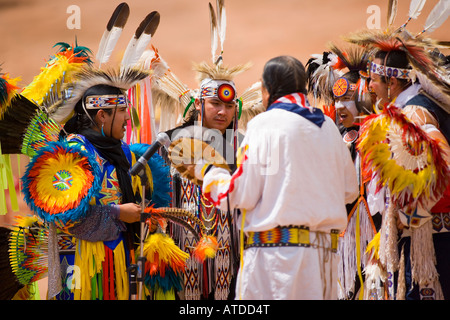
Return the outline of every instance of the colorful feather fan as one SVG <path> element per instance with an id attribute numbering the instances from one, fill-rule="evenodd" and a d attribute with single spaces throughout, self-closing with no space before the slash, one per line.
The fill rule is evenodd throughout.
<path id="1" fill-rule="evenodd" d="M 30 208 L 45 222 L 54 223 L 61 228 L 66 228 L 72 225 L 85 216 L 88 211 L 87 208 L 92 197 L 99 191 L 101 186 L 100 169 L 95 157 L 76 145 L 69 145 L 67 141 L 48 142 L 48 145 L 38 150 L 36 156 L 31 160 L 23 177 L 22 176 L 24 198 Z"/>
<path id="2" fill-rule="evenodd" d="M 450 179 L 450 171 L 443 157 L 443 152 L 438 142 L 431 138 L 419 127 L 407 119 L 400 109 L 392 105 L 387 107 L 379 114 L 369 116 L 363 124 L 360 131 L 360 136 L 357 143 L 357 147 L 361 153 L 363 172 L 374 172 L 379 179 L 378 187 L 387 186 L 391 192 L 392 200 L 399 208 L 403 208 L 419 204 L 424 206 L 430 200 L 438 200 L 444 191 Z"/>
<path id="3" fill-rule="evenodd" d="M 12 269 L 18 280 L 21 284 L 26 285 L 44 278 L 47 276 L 48 254 L 48 228 L 34 216 L 17 216 L 16 223 L 10 235 L 9 242 L 10 247 L 9 252 L 10 261 Z"/>

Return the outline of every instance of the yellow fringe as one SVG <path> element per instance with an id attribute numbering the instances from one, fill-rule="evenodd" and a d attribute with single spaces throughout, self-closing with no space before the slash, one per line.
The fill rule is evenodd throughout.
<path id="1" fill-rule="evenodd" d="M 243 258 L 244 252 L 244 229 L 245 221 L 246 211 L 244 208 L 242 211 L 242 218 L 240 236 L 240 271 L 238 272 L 242 273 L 240 275 L 239 295 L 239 300 L 242 300 L 242 274 L 244 263 L 244 256 Z"/>
<path id="2" fill-rule="evenodd" d="M 91 300 L 91 279 L 96 275 L 101 273 L 102 269 L 102 263 L 105 258 L 104 242 L 93 242 L 77 239 L 76 241 L 75 264 L 80 270 L 80 286 L 75 285 L 73 290 L 74 296 L 74 300 Z"/>

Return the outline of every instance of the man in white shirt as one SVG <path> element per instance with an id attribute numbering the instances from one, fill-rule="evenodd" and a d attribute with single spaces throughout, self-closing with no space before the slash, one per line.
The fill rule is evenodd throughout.
<path id="1" fill-rule="evenodd" d="M 341 137 L 336 125 L 318 109 L 311 108 L 306 98 L 306 74 L 302 63 L 293 57 L 281 56 L 270 60 L 265 66 L 263 76 L 263 103 L 268 110 L 249 121 L 245 137 L 238 152 L 238 168 L 232 175 L 226 170 L 207 164 L 197 164 L 195 170 L 197 176 L 203 180 L 203 194 L 216 205 L 223 209 L 241 208 L 242 213 L 238 222 L 247 236 L 237 282 L 236 297 L 243 299 L 337 299 L 337 271 L 338 257 L 336 253 L 338 234 L 346 227 L 347 217 L 345 204 L 354 201 L 358 195 L 356 174 L 350 154 Z"/>

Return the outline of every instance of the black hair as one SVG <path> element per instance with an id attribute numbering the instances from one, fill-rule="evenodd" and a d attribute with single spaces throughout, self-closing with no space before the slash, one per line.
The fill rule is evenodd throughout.
<path id="1" fill-rule="evenodd" d="M 375 54 L 375 58 L 381 59 L 383 65 L 396 68 L 406 69 L 410 69 L 410 66 L 406 52 L 399 50 L 395 50 L 391 51 L 379 51 Z M 397 78 L 401 85 L 405 86 L 411 81 L 407 79 L 403 79 Z M 387 76 L 380 77 L 382 82 L 385 83 L 387 82 Z"/>
<path id="2" fill-rule="evenodd" d="M 262 81 L 269 94 L 269 106 L 279 98 L 292 93 L 300 92 L 306 94 L 306 88 L 307 78 L 305 68 L 299 60 L 291 56 L 278 56 L 270 60 L 265 64 L 263 72 Z"/>
<path id="3" fill-rule="evenodd" d="M 110 115 L 114 112 L 115 113 L 116 109 L 88 109 L 84 110 L 82 103 L 88 96 L 95 95 L 102 95 L 111 94 L 122 95 L 123 91 L 119 88 L 107 85 L 97 85 L 90 88 L 84 93 L 82 98 L 76 103 L 74 110 L 74 114 L 71 119 L 68 120 L 64 126 L 64 130 L 61 131 L 60 136 L 64 136 L 71 133 L 78 133 L 84 129 L 91 128 L 97 125 L 93 120 L 98 112 L 100 110 L 104 111 Z"/>

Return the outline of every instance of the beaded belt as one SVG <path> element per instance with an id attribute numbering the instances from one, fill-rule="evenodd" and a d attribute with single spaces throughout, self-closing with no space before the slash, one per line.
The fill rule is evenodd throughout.
<path id="1" fill-rule="evenodd" d="M 331 247 L 325 249 L 329 249 L 333 252 L 337 252 L 339 234 L 339 230 L 334 229 L 329 233 L 309 231 L 309 227 L 303 226 L 294 226 L 279 226 L 267 231 L 259 232 L 249 232 L 246 243 L 245 248 L 256 247 L 277 247 L 290 246 L 303 247 L 324 248 L 318 244 L 310 242 L 310 233 L 329 235 L 331 239 Z"/>

